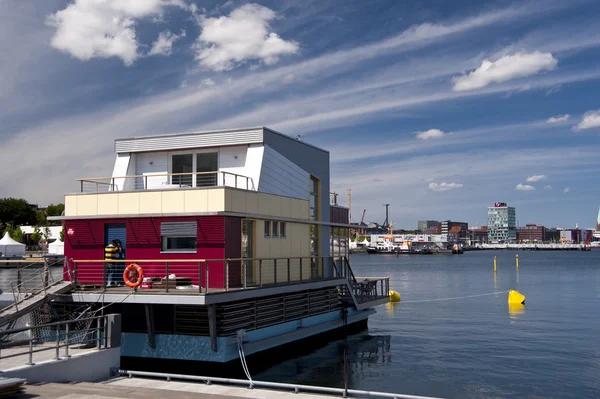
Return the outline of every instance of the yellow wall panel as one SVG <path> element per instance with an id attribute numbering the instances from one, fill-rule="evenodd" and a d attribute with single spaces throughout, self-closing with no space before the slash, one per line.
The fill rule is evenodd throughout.
<path id="1" fill-rule="evenodd" d="M 184 208 L 184 212 L 207 212 L 208 208 L 208 195 L 207 190 L 184 190 L 184 202 L 185 200 Z"/>
<path id="2" fill-rule="evenodd" d="M 89 195 L 80 195 L 77 200 L 77 215 L 88 215 L 92 216 L 98 214 L 98 195 L 94 194 Z"/>
<path id="3" fill-rule="evenodd" d="M 175 190 L 170 191 L 162 191 L 162 213 L 181 213 L 184 208 L 184 203 L 185 197 L 183 191 Z"/>
<path id="4" fill-rule="evenodd" d="M 255 192 L 247 192 L 245 193 L 246 201 L 245 205 L 246 209 L 246 212 L 250 214 L 258 214 L 259 212 L 259 194 Z"/>
<path id="5" fill-rule="evenodd" d="M 270 195 L 270 204 L 269 215 L 272 216 L 280 217 L 281 215 L 281 202 L 282 196 Z"/>
<path id="6" fill-rule="evenodd" d="M 118 198 L 119 194 L 115 193 L 108 194 L 103 194 L 97 195 L 98 201 L 98 208 L 97 215 L 113 215 L 118 213 Z"/>
<path id="7" fill-rule="evenodd" d="M 287 197 L 281 197 L 281 204 L 280 215 L 281 217 L 290 218 L 291 216 L 291 198 Z"/>
<path id="8" fill-rule="evenodd" d="M 140 214 L 158 214 L 162 213 L 162 196 L 161 192 L 146 191 L 148 192 L 140 192 Z"/>
<path id="9" fill-rule="evenodd" d="M 140 214 L 140 193 L 118 193 L 118 214 Z"/>
<path id="10" fill-rule="evenodd" d="M 235 212 L 240 212 L 247 213 L 246 207 L 247 201 L 247 197 L 246 192 L 238 190 L 232 189 L 227 190 L 230 194 L 231 206 L 228 208 L 226 203 L 226 209 Z"/>
<path id="11" fill-rule="evenodd" d="M 78 214 L 78 198 L 81 196 L 73 195 L 66 195 L 65 198 L 65 216 L 77 216 Z"/>
<path id="12" fill-rule="evenodd" d="M 216 188 L 214 189 L 208 189 L 207 191 L 208 199 L 208 203 L 207 208 L 208 212 L 212 212 L 223 211 L 225 206 L 225 188 Z"/>
<path id="13" fill-rule="evenodd" d="M 258 208 L 259 212 L 258 213 L 262 215 L 270 215 L 270 194 L 258 193 Z"/>

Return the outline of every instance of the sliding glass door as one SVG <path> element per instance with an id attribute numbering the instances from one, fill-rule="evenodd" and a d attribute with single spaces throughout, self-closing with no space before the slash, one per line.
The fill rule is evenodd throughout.
<path id="1" fill-rule="evenodd" d="M 210 153 L 196 153 L 196 170 L 199 174 L 196 175 L 196 187 L 217 186 L 218 155 L 217 151 Z M 206 173 L 208 172 L 215 172 L 213 173 Z"/>
<path id="2" fill-rule="evenodd" d="M 171 178 L 171 184 L 178 185 L 184 187 L 206 187 L 217 186 L 218 156 L 217 152 L 209 153 L 183 154 L 174 154 L 171 158 L 171 172 L 173 175 Z M 198 172 L 196 175 L 191 172 Z"/>
<path id="3" fill-rule="evenodd" d="M 172 155 L 172 171 L 173 175 L 171 181 L 172 184 L 191 187 L 192 185 L 193 175 L 190 173 L 193 172 L 193 154 L 182 154 L 178 155 Z M 179 173 L 189 173 L 191 174 L 179 175 L 175 175 Z"/>

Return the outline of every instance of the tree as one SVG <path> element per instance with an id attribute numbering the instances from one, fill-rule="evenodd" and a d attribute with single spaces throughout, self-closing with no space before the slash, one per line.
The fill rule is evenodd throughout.
<path id="1" fill-rule="evenodd" d="M 60 203 L 55 205 L 53 204 L 50 205 L 46 208 L 45 213 L 45 218 L 47 221 L 47 217 L 52 216 L 62 216 L 62 214 L 64 210 L 64 204 Z M 60 221 L 51 221 L 47 224 L 54 225 L 60 225 Z"/>
<path id="2" fill-rule="evenodd" d="M 64 224 L 61 229 L 59 237 L 60 241 L 64 242 L 64 238 L 65 230 Z"/>
<path id="3" fill-rule="evenodd" d="M 23 232 L 20 227 L 21 226 L 16 226 L 18 227 L 14 228 L 12 233 L 11 236 L 14 240 L 18 242 L 22 242 L 24 233 Z"/>
<path id="4" fill-rule="evenodd" d="M 31 239 L 36 246 L 42 238 L 41 232 L 38 226 L 36 225 L 32 234 L 31 235 Z"/>
<path id="5" fill-rule="evenodd" d="M 2 198 L 0 201 L 0 220 L 1 220 L 8 225 L 18 226 L 19 225 L 35 225 L 37 222 L 37 214 L 35 209 L 24 199 L 8 198 Z"/>
<path id="6" fill-rule="evenodd" d="M 8 224 L 7 224 L 6 228 L 3 233 L 3 236 L 8 233 L 8 234 L 12 239 L 13 229 L 12 225 Z"/>
<path id="7" fill-rule="evenodd" d="M 43 236 L 46 242 L 49 240 L 51 233 L 50 227 L 46 226 L 43 229 Z"/>

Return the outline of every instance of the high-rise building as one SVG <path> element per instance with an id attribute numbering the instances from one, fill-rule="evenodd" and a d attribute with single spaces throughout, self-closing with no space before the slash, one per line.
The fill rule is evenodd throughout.
<path id="1" fill-rule="evenodd" d="M 491 243 L 512 243 L 516 242 L 516 213 L 514 207 L 509 207 L 505 202 L 496 202 L 493 207 L 488 207 L 488 241 Z"/>
<path id="2" fill-rule="evenodd" d="M 436 227 L 438 223 L 438 221 L 434 220 L 418 220 L 418 224 L 417 229 L 421 231 L 424 231 Z"/>

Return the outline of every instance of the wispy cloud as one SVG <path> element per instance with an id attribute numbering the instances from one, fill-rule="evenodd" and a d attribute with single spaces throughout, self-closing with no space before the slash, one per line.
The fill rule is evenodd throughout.
<path id="1" fill-rule="evenodd" d="M 453 78 L 454 85 L 453 90 L 458 91 L 462 91 L 478 89 L 486 86 L 492 83 L 499 83 L 536 74 L 545 70 L 551 70 L 555 68 L 558 62 L 550 53 L 537 52 L 527 53 L 522 52 L 511 55 L 505 55 L 495 61 L 484 60 L 478 68 L 466 75 Z"/>
<path id="2" fill-rule="evenodd" d="M 437 139 L 444 137 L 446 134 L 442 131 L 438 129 L 428 129 L 430 130 L 420 132 L 416 134 L 417 138 L 422 140 Z"/>
<path id="3" fill-rule="evenodd" d="M 548 119 L 547 119 L 546 123 L 550 124 L 554 124 L 568 121 L 570 119 L 570 115 L 569 114 L 565 114 L 563 115 L 559 115 L 551 117 Z"/>
<path id="4" fill-rule="evenodd" d="M 570 188 L 569 187 L 565 187 L 567 188 L 564 188 L 563 193 L 565 193 L 565 194 L 570 192 Z"/>
<path id="5" fill-rule="evenodd" d="M 535 175 L 527 177 L 526 181 L 529 182 L 538 182 L 542 180 L 546 179 L 549 177 L 546 175 Z"/>
<path id="6" fill-rule="evenodd" d="M 174 42 L 186 36 L 186 32 L 182 30 L 179 35 L 174 34 L 168 30 L 167 30 L 160 33 L 156 41 L 152 43 L 152 47 L 148 55 L 162 55 L 167 56 L 171 54 Z"/>
<path id="7" fill-rule="evenodd" d="M 544 188 L 546 190 L 552 190 L 553 186 L 552 188 L 552 185 L 545 185 Z"/>
<path id="8" fill-rule="evenodd" d="M 515 190 L 520 191 L 535 191 L 536 189 L 534 186 L 530 185 L 526 185 L 519 183 L 515 188 Z"/>
<path id="9" fill-rule="evenodd" d="M 450 183 L 444 182 L 440 183 L 432 182 L 428 185 L 428 188 L 432 191 L 441 192 L 464 187 L 463 186 L 463 184 L 457 183 Z"/>
<path id="10" fill-rule="evenodd" d="M 600 110 L 590 110 L 585 113 L 580 123 L 576 125 L 573 129 L 577 131 L 582 130 L 595 128 L 600 127 Z"/>

